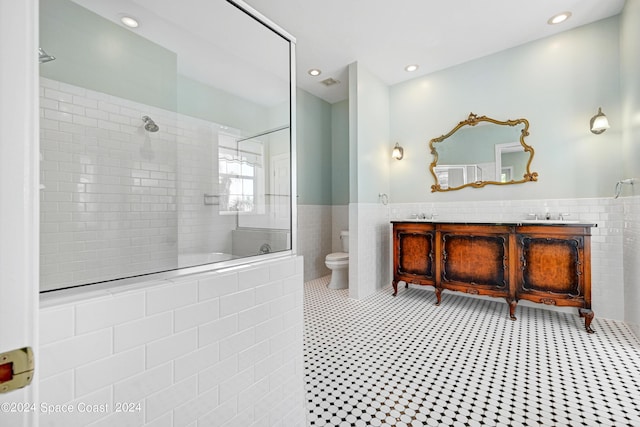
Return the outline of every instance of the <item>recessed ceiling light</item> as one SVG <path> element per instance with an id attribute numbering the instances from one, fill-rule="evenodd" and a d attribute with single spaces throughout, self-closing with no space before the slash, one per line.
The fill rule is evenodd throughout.
<path id="1" fill-rule="evenodd" d="M 413 72 L 417 70 L 420 67 L 416 64 L 410 64 L 412 65 L 408 65 L 405 67 L 405 71 L 409 72 Z"/>
<path id="2" fill-rule="evenodd" d="M 321 70 L 317 69 L 313 68 L 315 69 L 312 69 L 308 70 L 308 74 L 312 76 L 319 76 L 321 74 Z"/>
<path id="3" fill-rule="evenodd" d="M 556 15 L 555 15 L 548 20 L 548 24 L 553 25 L 561 23 L 567 20 L 572 15 L 571 12 L 563 12 Z"/>
<path id="4" fill-rule="evenodd" d="M 136 28 L 139 26 L 139 22 L 134 18 L 126 15 L 120 17 L 120 19 L 122 23 L 126 26 L 130 28 Z"/>

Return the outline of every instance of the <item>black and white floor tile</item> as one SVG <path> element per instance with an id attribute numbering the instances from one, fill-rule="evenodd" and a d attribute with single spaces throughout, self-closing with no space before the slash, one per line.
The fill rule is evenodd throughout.
<path id="1" fill-rule="evenodd" d="M 398 297 L 393 297 L 390 286 L 363 300 L 349 300 L 347 290 L 330 290 L 326 287 L 329 277 L 305 283 L 305 366 L 307 426 L 394 426 L 398 427 L 443 426 L 640 426 L 640 342 L 623 323 L 597 318 L 591 323 L 597 333 L 586 334 L 582 319 L 575 313 L 562 313 L 536 308 L 519 306 L 516 313 L 518 320 L 510 321 L 506 304 L 497 300 L 480 300 L 444 291 L 442 306 L 435 306 L 435 294 L 425 289 L 399 287 Z"/>

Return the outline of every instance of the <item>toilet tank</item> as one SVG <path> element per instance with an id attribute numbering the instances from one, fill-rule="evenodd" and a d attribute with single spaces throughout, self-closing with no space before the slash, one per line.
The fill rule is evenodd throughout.
<path id="1" fill-rule="evenodd" d="M 343 252 L 349 252 L 349 232 L 344 230 L 340 232 L 340 237 L 342 249 Z"/>

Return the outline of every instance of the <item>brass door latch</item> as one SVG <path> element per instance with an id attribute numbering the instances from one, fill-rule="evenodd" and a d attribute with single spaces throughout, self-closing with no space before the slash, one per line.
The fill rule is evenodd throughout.
<path id="1" fill-rule="evenodd" d="M 31 347 L 25 347 L 0 354 L 0 393 L 5 393 L 20 388 L 24 387 L 30 384 L 32 380 L 34 371 L 34 359 Z"/>

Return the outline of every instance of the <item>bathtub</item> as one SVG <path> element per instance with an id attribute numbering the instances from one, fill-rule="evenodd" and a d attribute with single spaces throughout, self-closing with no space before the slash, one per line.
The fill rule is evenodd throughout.
<path id="1" fill-rule="evenodd" d="M 290 242 L 291 236 L 290 232 L 286 230 L 262 229 L 251 229 L 244 228 L 240 229 L 232 230 L 232 253 L 244 257 L 282 251 L 290 249 Z"/>
<path id="2" fill-rule="evenodd" d="M 178 254 L 178 267 L 180 268 L 203 265 L 213 263 L 222 262 L 230 260 L 237 258 L 231 254 L 215 252 L 211 253 L 194 253 Z"/>

